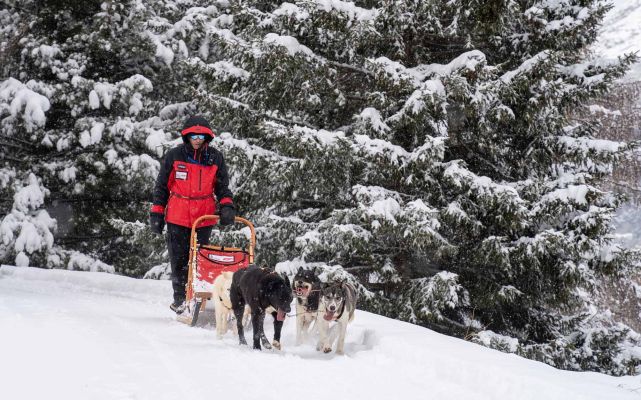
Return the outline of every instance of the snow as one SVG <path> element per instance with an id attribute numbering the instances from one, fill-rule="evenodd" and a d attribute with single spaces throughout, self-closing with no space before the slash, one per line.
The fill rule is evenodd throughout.
<path id="1" fill-rule="evenodd" d="M 365 135 L 354 135 L 353 138 L 354 143 L 352 145 L 355 151 L 359 151 L 366 155 L 375 156 L 383 154 L 387 154 L 392 161 L 397 163 L 401 163 L 409 157 L 409 154 L 403 147 L 392 144 L 388 141 L 379 139 L 373 139 Z"/>
<path id="2" fill-rule="evenodd" d="M 94 110 L 99 108 L 100 106 L 100 98 L 95 90 L 91 90 L 89 94 L 89 104 L 91 109 Z"/>
<path id="3" fill-rule="evenodd" d="M 192 328 L 176 321 L 168 306 L 171 296 L 170 281 L 139 280 L 111 274 L 2 266 L 0 270 L 0 326 L 4 327 L 0 342 L 2 384 L 0 388 L 0 397 L 19 400 L 34 399 L 97 400 L 106 399 L 167 400 L 227 397 L 239 399 L 279 399 L 289 394 L 301 393 L 306 400 L 361 398 L 370 400 L 407 398 L 497 400 L 638 399 L 639 377 L 612 377 L 595 373 L 580 373 L 557 370 L 547 365 L 496 351 L 468 342 L 439 334 L 424 328 L 357 310 L 354 322 L 348 327 L 345 356 L 316 353 L 312 341 L 295 347 L 295 318 L 287 318 L 283 331 L 283 351 L 255 351 L 238 345 L 236 337 L 228 332 L 221 341 L 216 339 L 214 328 L 208 323 Z M 271 338 L 271 323 L 265 323 L 267 334 Z"/>
<path id="4" fill-rule="evenodd" d="M 299 53 L 301 53 L 309 57 L 316 57 L 313 51 L 307 47 L 299 43 L 297 39 L 291 36 L 281 36 L 275 33 L 268 33 L 265 37 L 263 41 L 267 43 L 283 47 L 285 47 L 289 55 L 294 56 Z"/>
<path id="5" fill-rule="evenodd" d="M 587 204 L 586 197 L 591 188 L 586 185 L 569 185 L 567 188 L 555 190 L 543 196 L 541 203 L 560 201 L 564 203 L 571 202 L 578 204 Z"/>
<path id="6" fill-rule="evenodd" d="M 31 52 L 32 57 L 35 57 L 39 55 L 43 57 L 45 59 L 51 59 L 57 56 L 61 53 L 60 49 L 57 47 L 45 45 L 41 45 L 39 46 L 34 48 Z"/>
<path id="7" fill-rule="evenodd" d="M 509 351 L 516 352 L 518 345 L 518 340 L 507 336 L 501 335 L 489 330 L 485 330 L 487 331 L 482 331 L 478 333 L 478 338 L 484 345 L 489 347 L 493 341 L 499 341 L 502 343 L 507 343 L 509 347 Z"/>
<path id="8" fill-rule="evenodd" d="M 390 131 L 390 127 L 384 122 L 382 117 L 380 113 L 377 109 L 371 107 L 367 107 L 362 111 L 358 117 L 363 121 L 367 121 L 371 126 L 373 130 L 379 133 L 382 133 Z"/>
<path id="9" fill-rule="evenodd" d="M 224 82 L 230 78 L 236 78 L 241 80 L 245 80 L 249 79 L 250 75 L 247 71 L 241 68 L 237 67 L 232 63 L 227 61 L 217 61 L 212 65 L 214 69 L 214 75 L 221 78 Z"/>
<path id="10" fill-rule="evenodd" d="M 45 197 L 49 191 L 41 187 L 38 178 L 32 173 L 30 173 L 27 179 L 28 185 L 18 189 L 14 195 L 14 208 L 21 212 L 25 213 L 29 211 L 38 209 L 44 202 Z"/>
<path id="11" fill-rule="evenodd" d="M 110 109 L 113 96 L 115 89 L 113 85 L 105 83 L 98 82 L 94 84 L 94 87 L 89 96 L 90 106 L 93 109 L 99 108 L 101 101 L 104 108 Z"/>
<path id="12" fill-rule="evenodd" d="M 524 73 L 528 72 L 537 66 L 542 62 L 546 61 L 549 57 L 549 51 L 543 51 L 525 61 L 516 69 L 507 72 L 500 77 L 501 81 L 508 84 L 517 76 Z"/>
<path id="13" fill-rule="evenodd" d="M 166 138 L 167 136 L 163 130 L 148 129 L 149 132 L 147 137 L 145 140 L 145 144 L 147 149 L 155 153 L 158 157 L 162 157 L 164 151 L 163 146 L 167 144 L 168 142 Z"/>
<path id="14" fill-rule="evenodd" d="M 350 20 L 357 20 L 362 22 L 367 21 L 372 21 L 376 18 L 378 14 L 377 10 L 363 9 L 365 8 L 357 7 L 353 2 L 349 2 L 338 0 L 316 0 L 314 1 L 319 9 L 322 9 L 329 14 L 335 10 L 343 14 L 347 15 Z"/>
<path id="15" fill-rule="evenodd" d="M 101 122 L 96 122 L 89 131 L 84 131 L 80 133 L 79 144 L 84 148 L 88 146 L 93 145 L 99 143 L 102 139 L 103 131 L 104 133 L 105 124 Z"/>
<path id="16" fill-rule="evenodd" d="M 31 254 L 40 250 L 52 248 L 54 240 L 50 230 L 55 228 L 56 223 L 45 210 L 40 210 L 34 218 L 23 220 L 21 224 L 21 229 L 14 245 L 15 252 L 19 254 L 16 261 L 17 263 L 19 259 L 26 262 L 24 265 L 29 265 L 28 258 L 24 252 Z"/>
<path id="17" fill-rule="evenodd" d="M 21 252 L 17 254 L 15 261 L 17 266 L 24 267 L 28 267 L 29 265 L 29 257 L 23 252 Z"/>
<path id="18" fill-rule="evenodd" d="M 98 143 L 101 141 L 103 132 L 104 132 L 105 124 L 101 122 L 97 122 L 90 130 L 90 135 L 91 143 L 94 144 Z"/>
<path id="19" fill-rule="evenodd" d="M 406 113 L 408 112 L 413 115 L 417 115 L 424 110 L 426 106 L 424 98 L 432 98 L 434 94 L 445 97 L 445 88 L 440 80 L 428 80 L 423 83 L 421 88 L 413 92 L 413 93 L 406 102 L 401 111 Z"/>
<path id="20" fill-rule="evenodd" d="M 282 16 L 293 17 L 300 21 L 305 20 L 309 18 L 309 13 L 298 6 L 292 3 L 284 2 L 272 14 L 275 16 Z"/>
<path id="21" fill-rule="evenodd" d="M 627 248 L 632 248 L 641 249 L 641 214 L 637 205 L 631 203 L 627 203 L 618 210 L 614 220 L 615 232 L 615 236 L 620 244 Z"/>
<path id="22" fill-rule="evenodd" d="M 51 249 L 53 245 L 53 235 L 51 231 L 56 228 L 56 221 L 50 217 L 46 210 L 39 209 L 44 203 L 45 196 L 49 194 L 48 190 L 41 187 L 37 177 L 31 173 L 26 180 L 26 185 L 16 191 L 12 209 L 5 217 L 0 220 L 0 237 L 4 245 L 10 245 L 15 240 L 13 247 L 16 253 L 15 264 L 22 266 L 29 266 L 29 257 L 26 253 L 30 254 L 45 249 Z"/>
<path id="23" fill-rule="evenodd" d="M 403 65 L 396 61 L 391 60 L 388 58 L 384 56 L 369 60 L 376 66 L 380 68 L 396 83 L 403 80 L 411 80 L 416 86 L 419 83 L 416 74 L 409 70 Z"/>
<path id="24" fill-rule="evenodd" d="M 45 113 L 50 109 L 50 103 L 48 98 L 40 94 L 35 92 L 28 86 L 35 81 L 30 81 L 24 84 L 14 78 L 10 78 L 4 81 L 0 81 L 0 112 L 7 108 L 13 118 L 21 117 L 27 132 L 31 132 L 35 129 L 44 127 L 46 120 Z"/>
<path id="25" fill-rule="evenodd" d="M 486 62 L 486 57 L 484 53 L 478 50 L 473 50 L 459 55 L 446 65 L 438 64 L 420 65 L 414 68 L 408 69 L 408 72 L 415 76 L 418 81 L 422 81 L 427 77 L 431 77 L 435 76 L 444 77 L 451 75 L 456 72 L 462 70 L 475 70 L 478 65 L 484 65 Z"/>
<path id="26" fill-rule="evenodd" d="M 613 61 L 618 57 L 628 53 L 637 52 L 641 55 L 641 0 L 610 0 L 614 7 L 606 16 L 603 22 L 601 31 L 597 40 L 593 47 L 596 57 L 600 59 Z M 636 81 L 641 80 L 641 62 L 638 62 L 632 66 L 631 71 L 627 74 L 625 79 Z"/>
<path id="27" fill-rule="evenodd" d="M 80 271 L 105 272 L 114 273 L 115 271 L 114 267 L 92 258 L 79 252 L 74 252 L 70 255 L 67 267 L 69 270 Z"/>
<path id="28" fill-rule="evenodd" d="M 605 107 L 598 105 L 589 105 L 588 108 L 591 114 L 598 114 L 611 115 L 617 117 L 617 116 L 621 116 L 623 114 L 618 110 L 613 110 L 615 111 L 610 110 Z"/>
<path id="29" fill-rule="evenodd" d="M 169 48 L 165 46 L 162 43 L 158 42 L 156 44 L 156 51 L 155 56 L 164 62 L 167 66 L 171 66 L 173 62 L 175 56 L 173 51 Z"/>
<path id="30" fill-rule="evenodd" d="M 401 207 L 399 203 L 391 197 L 387 199 L 375 201 L 371 206 L 367 207 L 366 212 L 369 216 L 375 218 L 379 217 L 387 221 L 393 225 L 397 225 L 398 223 L 395 217 L 401 212 Z"/>
<path id="31" fill-rule="evenodd" d="M 143 108 L 143 104 L 141 100 L 141 96 L 140 93 L 135 93 L 130 99 L 130 106 L 128 110 L 130 114 L 135 116 L 136 115 L 140 113 L 140 112 Z"/>

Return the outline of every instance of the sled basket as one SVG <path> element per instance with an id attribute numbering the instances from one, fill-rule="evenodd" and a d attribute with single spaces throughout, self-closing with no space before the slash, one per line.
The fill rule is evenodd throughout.
<path id="1" fill-rule="evenodd" d="M 218 275 L 225 271 L 229 271 L 234 272 L 239 269 L 248 266 L 250 257 L 248 252 L 244 250 L 236 248 L 226 248 L 218 246 L 203 245 L 196 248 L 196 255 L 195 264 L 196 262 L 195 275 L 192 281 L 192 289 L 197 293 L 204 291 L 210 292 L 209 287 L 214 281 Z"/>
<path id="2" fill-rule="evenodd" d="M 214 280 L 222 273 L 226 271 L 234 272 L 248 266 L 254 262 L 254 252 L 256 240 L 254 225 L 244 218 L 236 217 L 234 222 L 243 224 L 249 228 L 250 233 L 249 242 L 246 248 L 225 247 L 216 245 L 198 244 L 196 229 L 203 221 L 210 220 L 218 221 L 219 215 L 206 215 L 197 219 L 194 223 L 191 230 L 188 274 L 188 280 L 186 290 L 187 311 L 178 319 L 193 326 L 197 320 L 200 309 L 204 309 L 205 302 L 212 296 Z"/>

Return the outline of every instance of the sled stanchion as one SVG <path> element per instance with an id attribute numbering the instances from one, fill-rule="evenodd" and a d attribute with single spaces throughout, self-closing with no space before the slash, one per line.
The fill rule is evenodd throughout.
<path id="1" fill-rule="evenodd" d="M 202 307 L 203 301 L 201 300 L 196 300 L 193 317 L 191 321 L 190 326 L 195 326 L 197 322 L 201 307 Z"/>

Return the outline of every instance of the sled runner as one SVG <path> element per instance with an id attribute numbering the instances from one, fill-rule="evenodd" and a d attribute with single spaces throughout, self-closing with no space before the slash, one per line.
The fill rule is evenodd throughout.
<path id="1" fill-rule="evenodd" d="M 245 249 L 208 244 L 198 244 L 196 229 L 204 220 L 219 220 L 219 215 L 206 215 L 196 219 L 191 230 L 188 275 L 186 291 L 186 298 L 187 310 L 178 316 L 178 320 L 192 326 L 196 324 L 200 311 L 204 309 L 207 301 L 211 298 L 213 283 L 217 276 L 224 271 L 230 271 L 234 272 L 241 268 L 246 267 L 254 262 L 254 251 L 256 243 L 255 230 L 251 222 L 243 218 L 235 217 L 235 223 L 241 223 L 248 227 L 250 231 L 249 243 Z"/>

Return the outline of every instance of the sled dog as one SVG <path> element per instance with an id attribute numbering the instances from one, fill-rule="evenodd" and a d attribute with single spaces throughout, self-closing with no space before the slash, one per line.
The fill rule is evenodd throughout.
<path id="1" fill-rule="evenodd" d="M 357 294 L 353 285 L 346 282 L 335 282 L 337 283 L 323 284 L 321 287 L 321 293 L 318 312 L 317 323 L 319 327 L 319 339 L 316 350 L 328 353 L 332 351 L 332 345 L 335 339 L 338 338 L 336 349 L 336 354 L 344 354 L 344 346 L 347 324 L 353 320 L 357 301 Z M 332 329 L 331 335 L 329 335 L 329 326 L 331 321 L 335 321 L 336 325 Z"/>
<path id="2" fill-rule="evenodd" d="M 291 304 L 293 297 L 290 283 L 287 277 L 283 277 L 274 271 L 263 267 L 249 266 L 251 267 L 241 269 L 234 273 L 230 290 L 230 299 L 236 320 L 240 345 L 246 345 L 242 320 L 242 315 L 246 304 L 251 308 L 251 319 L 253 330 L 253 348 L 261 350 L 261 341 L 265 348 L 269 349 L 273 347 L 280 349 L 280 339 L 282 327 L 287 313 L 291 312 Z M 274 311 L 270 313 L 274 318 L 274 341 L 270 344 L 264 333 L 263 325 L 266 311 L 272 306 Z"/>
<path id="3" fill-rule="evenodd" d="M 233 275 L 234 273 L 230 271 L 224 271 L 214 280 L 213 285 L 212 299 L 214 303 L 217 339 L 221 339 L 228 329 L 228 321 L 230 321 L 234 315 L 230 298 L 230 293 Z M 246 306 L 243 315 L 242 326 L 247 326 L 250 311 L 248 306 Z M 234 333 L 237 333 L 236 323 L 231 320 Z"/>
<path id="4" fill-rule="evenodd" d="M 299 345 L 306 341 L 312 323 L 316 320 L 318 309 L 320 294 L 321 282 L 314 270 L 308 269 L 304 269 L 300 267 L 293 278 L 292 289 L 296 298 L 296 345 Z"/>

